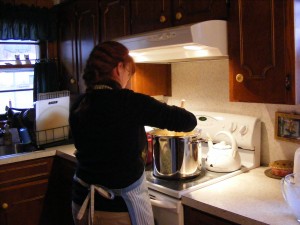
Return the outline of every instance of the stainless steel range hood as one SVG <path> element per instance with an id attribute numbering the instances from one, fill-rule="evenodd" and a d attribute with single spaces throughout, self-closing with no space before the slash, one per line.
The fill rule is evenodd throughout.
<path id="1" fill-rule="evenodd" d="M 132 36 L 128 36 L 115 40 L 125 45 L 130 51 L 130 55 L 132 55 L 136 62 L 143 62 L 147 63 L 156 62 L 160 63 L 167 62 L 178 62 L 196 60 L 203 60 L 221 58 L 228 58 L 227 47 L 227 22 L 222 20 L 211 20 L 195 24 L 175 27 L 141 34 Z"/>

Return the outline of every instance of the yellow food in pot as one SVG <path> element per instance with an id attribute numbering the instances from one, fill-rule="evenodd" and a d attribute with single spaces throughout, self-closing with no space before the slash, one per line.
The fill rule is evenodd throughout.
<path id="1" fill-rule="evenodd" d="M 148 132 L 152 135 L 161 136 L 176 137 L 193 136 L 200 134 L 198 133 L 200 132 L 196 130 L 189 132 L 181 132 L 171 131 L 164 129 L 158 129 L 154 130 L 150 132 Z"/>

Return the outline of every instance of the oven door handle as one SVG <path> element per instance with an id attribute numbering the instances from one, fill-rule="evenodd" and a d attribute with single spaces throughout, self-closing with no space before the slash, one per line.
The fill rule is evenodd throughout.
<path id="1" fill-rule="evenodd" d="M 154 206 L 167 209 L 173 211 L 177 211 L 177 205 L 174 203 L 173 203 L 166 201 L 154 200 L 156 199 L 150 199 L 152 206 Z"/>

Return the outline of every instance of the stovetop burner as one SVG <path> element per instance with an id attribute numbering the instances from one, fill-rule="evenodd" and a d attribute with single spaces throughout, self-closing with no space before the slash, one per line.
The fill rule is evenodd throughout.
<path id="1" fill-rule="evenodd" d="M 202 168 L 201 173 L 196 177 L 188 179 L 176 180 L 164 179 L 156 177 L 153 175 L 153 171 L 146 171 L 146 177 L 147 181 L 156 185 L 159 185 L 176 191 L 180 191 L 191 188 L 192 187 L 208 181 L 228 174 L 230 173 L 222 173 L 212 172 Z"/>
<path id="2" fill-rule="evenodd" d="M 176 180 L 165 179 L 156 177 L 153 174 L 153 169 L 146 168 L 146 176 L 147 184 L 148 188 L 173 197 L 180 199 L 182 195 L 189 192 L 218 182 L 224 180 L 242 173 L 248 171 L 248 168 L 242 166 L 239 170 L 231 172 L 214 172 L 207 170 L 202 165 L 201 173 L 196 177 L 188 179 Z"/>
<path id="3" fill-rule="evenodd" d="M 201 129 L 200 138 L 205 140 L 209 137 L 213 137 L 213 141 L 217 143 L 223 141 L 230 143 L 232 142 L 226 137 L 225 138 L 221 135 L 215 136 L 220 131 L 225 131 L 230 132 L 236 141 L 241 159 L 241 163 L 243 166 L 239 170 L 227 173 L 225 172 L 213 172 L 206 169 L 202 161 L 202 169 L 200 174 L 196 177 L 189 179 L 177 180 L 173 180 L 155 177 L 153 174 L 153 169 L 146 169 L 146 173 L 147 185 L 150 190 L 179 199 L 185 194 L 190 192 L 224 180 L 242 173 L 259 166 L 260 165 L 261 127 L 261 122 L 258 118 L 242 115 L 217 112 L 194 111 L 193 112 L 197 119 L 197 128 Z M 202 157 L 205 160 L 209 149 L 206 143 L 201 143 Z"/>

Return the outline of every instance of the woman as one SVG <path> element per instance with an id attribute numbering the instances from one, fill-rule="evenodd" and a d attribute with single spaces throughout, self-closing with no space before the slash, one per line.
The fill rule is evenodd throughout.
<path id="1" fill-rule="evenodd" d="M 154 221 L 147 188 L 145 183 L 144 166 L 144 160 L 141 156 L 147 141 L 144 126 L 148 126 L 177 131 L 192 131 L 197 123 L 195 116 L 184 109 L 162 103 L 147 95 L 139 94 L 125 88 L 130 78 L 135 72 L 135 65 L 128 53 L 128 49 L 118 42 L 109 41 L 97 45 L 92 51 L 88 59 L 83 76 L 87 88 L 86 93 L 79 98 L 71 108 L 70 119 L 70 125 L 77 151 L 76 156 L 78 164 L 73 184 L 72 205 L 75 224 L 86 224 L 90 222 L 96 224 L 114 224 L 153 225 Z"/>

